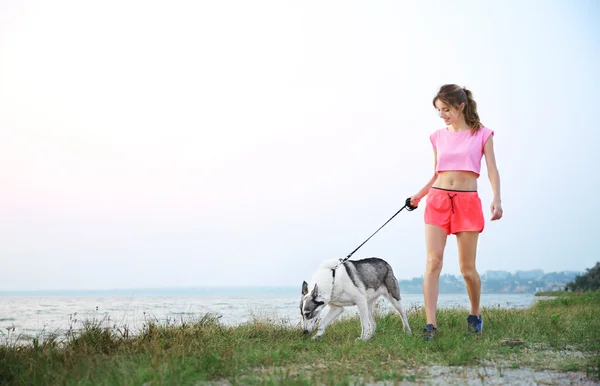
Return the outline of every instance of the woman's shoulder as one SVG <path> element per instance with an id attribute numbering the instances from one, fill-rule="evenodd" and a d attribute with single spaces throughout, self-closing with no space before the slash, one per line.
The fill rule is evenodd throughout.
<path id="1" fill-rule="evenodd" d="M 437 145 L 438 139 L 443 132 L 444 131 L 446 131 L 446 127 L 432 131 L 429 135 L 430 142 L 431 142 L 435 149 L 436 148 L 437 150 Z"/>
<path id="2" fill-rule="evenodd" d="M 477 132 L 479 140 L 482 144 L 482 146 L 484 146 L 488 140 L 490 138 L 494 136 L 494 130 L 482 125 Z"/>
<path id="3" fill-rule="evenodd" d="M 479 129 L 479 130 L 482 134 L 487 135 L 494 134 L 494 130 L 486 126 L 482 125 L 481 125 Z"/>

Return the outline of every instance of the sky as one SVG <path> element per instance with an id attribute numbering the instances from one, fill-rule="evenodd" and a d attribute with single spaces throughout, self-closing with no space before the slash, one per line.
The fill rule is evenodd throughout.
<path id="1" fill-rule="evenodd" d="M 430 103 L 442 83 L 454 83 L 471 89 L 483 124 L 494 131 L 495 152 L 500 175 L 504 218 L 490 223 L 492 193 L 484 159 L 478 187 L 486 217 L 485 229 L 479 239 L 477 266 L 480 275 L 489 270 L 585 271 L 600 260 L 598 156 L 600 152 L 597 99 L 600 83 L 599 4 L 596 0 L 470 1 L 320 1 L 102 1 L 0 1 L 0 290 L 106 289 L 152 287 L 299 286 L 324 259 L 347 256 L 401 208 L 433 175 L 433 154 L 428 134 L 444 126 Z M 391 264 L 399 280 L 422 276 L 425 267 L 424 200 L 416 211 L 402 211 L 351 257 L 383 257 Z M 442 273 L 460 275 L 455 238 L 448 238 Z"/>

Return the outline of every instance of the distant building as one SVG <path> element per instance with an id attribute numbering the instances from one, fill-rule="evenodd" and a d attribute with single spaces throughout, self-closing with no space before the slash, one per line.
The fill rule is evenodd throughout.
<path id="1" fill-rule="evenodd" d="M 504 280 L 510 277 L 511 274 L 508 272 L 499 270 L 497 271 L 487 271 L 482 277 L 486 280 Z"/>
<path id="2" fill-rule="evenodd" d="M 545 291 L 552 291 L 563 290 L 569 281 L 574 280 L 576 272 L 569 272 L 570 275 L 565 272 L 551 272 L 546 274 L 540 269 L 535 270 L 519 271 L 512 273 L 505 271 L 488 271 L 481 276 L 483 293 L 533 293 Z M 466 293 L 466 286 L 463 278 L 459 275 L 441 274 L 439 280 L 439 289 L 440 293 L 462 293 Z M 409 280 L 403 280 L 399 281 L 403 293 L 417 293 L 422 294 L 423 288 L 423 276 Z"/>
<path id="3" fill-rule="evenodd" d="M 532 280 L 541 280 L 544 276 L 544 271 L 540 269 L 535 269 L 537 270 L 520 271 L 516 271 L 515 276 L 519 278 L 519 279 Z"/>

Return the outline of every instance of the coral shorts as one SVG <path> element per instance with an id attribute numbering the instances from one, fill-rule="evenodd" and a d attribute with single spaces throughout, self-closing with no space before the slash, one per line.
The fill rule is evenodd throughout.
<path id="1" fill-rule="evenodd" d="M 484 228 L 484 219 L 481 201 L 477 191 L 463 191 L 449 190 L 432 187 L 427 194 L 426 206 L 424 215 L 425 223 L 435 225 L 445 230 L 448 235 L 464 231 L 471 231 L 482 232 Z"/>

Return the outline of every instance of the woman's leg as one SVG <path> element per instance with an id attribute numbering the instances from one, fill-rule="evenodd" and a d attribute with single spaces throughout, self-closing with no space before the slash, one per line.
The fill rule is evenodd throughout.
<path id="1" fill-rule="evenodd" d="M 481 284 L 480 278 L 476 269 L 476 255 L 479 232 L 460 232 L 456 234 L 457 240 L 459 260 L 460 270 L 465 282 L 471 306 L 470 315 L 480 316 L 480 306 Z"/>
<path id="2" fill-rule="evenodd" d="M 423 283 L 424 299 L 427 324 L 432 324 L 436 327 L 436 316 L 437 302 L 439 290 L 439 278 L 443 263 L 443 256 L 447 238 L 447 234 L 445 230 L 435 225 L 425 224 L 425 234 L 427 254 L 427 260 Z"/>

